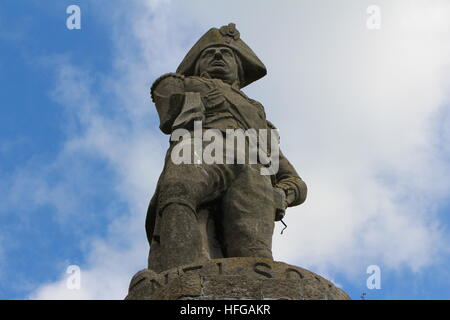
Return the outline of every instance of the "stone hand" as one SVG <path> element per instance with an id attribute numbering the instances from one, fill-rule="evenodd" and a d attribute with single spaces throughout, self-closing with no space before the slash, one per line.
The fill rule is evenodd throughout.
<path id="1" fill-rule="evenodd" d="M 275 215 L 275 221 L 279 221 L 283 219 L 285 215 L 285 211 L 287 207 L 287 200 L 286 195 L 283 189 L 275 187 L 273 190 L 274 190 L 274 196 L 276 212 Z"/>
<path id="2" fill-rule="evenodd" d="M 215 88 L 210 91 L 204 95 L 203 95 L 202 99 L 204 103 L 206 109 L 211 109 L 221 104 L 225 101 L 225 97 L 223 95 L 219 90 Z"/>

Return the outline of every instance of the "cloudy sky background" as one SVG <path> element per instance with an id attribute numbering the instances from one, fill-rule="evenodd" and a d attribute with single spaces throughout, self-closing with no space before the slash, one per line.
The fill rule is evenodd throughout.
<path id="1" fill-rule="evenodd" d="M 334 281 L 357 300 L 364 291 L 369 299 L 450 299 L 449 244 L 450 206 L 450 4 L 447 0 L 419 1 L 227 1 L 45 1 L 5 0 L 0 10 L 0 246 L 0 298 L 7 299 L 123 299 L 133 274 L 146 266 L 148 249 L 144 227 L 145 212 L 162 167 L 168 139 L 158 129 L 158 117 L 148 95 L 150 84 L 161 74 L 174 71 L 190 47 L 209 28 L 235 22 L 243 38 L 267 66 L 269 75 L 245 89 L 246 94 L 264 104 L 269 119 L 280 128 L 281 148 L 310 188 L 306 204 L 288 210 L 285 221 L 289 226 L 282 236 L 278 224 L 274 237 L 274 259 L 308 268 Z M 66 7 L 78 3 L 82 13 L 81 30 L 66 29 Z M 381 290 L 370 290 L 366 287 L 367 269 L 371 264 L 381 267 Z M 70 265 L 81 266 L 81 290 L 68 290 L 66 268 Z M 366 9 L 374 3 L 381 9 L 381 30 L 368 30 Z"/>

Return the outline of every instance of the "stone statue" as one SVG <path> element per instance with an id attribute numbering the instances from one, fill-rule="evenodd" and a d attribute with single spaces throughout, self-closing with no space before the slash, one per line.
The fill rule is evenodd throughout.
<path id="1" fill-rule="evenodd" d="M 150 248 L 148 268 L 140 271 L 132 278 L 126 299 L 295 299 L 348 299 L 347 295 L 327 280 L 307 270 L 272 260 L 272 239 L 275 221 L 283 220 L 286 208 L 304 203 L 307 193 L 307 187 L 294 168 L 278 148 L 278 134 L 275 127 L 267 120 L 263 106 L 243 93 L 241 89 L 266 75 L 266 68 L 250 48 L 240 39 L 240 34 L 233 23 L 226 26 L 211 29 L 199 39 L 180 64 L 176 72 L 163 75 L 154 82 L 151 89 L 151 96 L 158 112 L 162 132 L 171 136 L 163 170 L 148 209 L 146 221 L 146 230 Z"/>
<path id="2" fill-rule="evenodd" d="M 262 257 L 273 259 L 271 250 L 274 221 L 282 219 L 286 207 L 298 205 L 305 201 L 307 190 L 306 186 L 291 164 L 280 151 L 278 171 L 271 175 L 261 175 L 259 168 L 262 164 L 174 164 L 170 155 L 178 141 L 171 143 L 157 188 L 148 210 L 146 225 L 148 239 L 150 243 L 149 268 L 158 272 L 174 267 L 212 258 L 233 257 Z M 240 34 L 233 23 L 219 29 L 213 28 L 203 35 L 187 54 L 175 73 L 165 74 L 155 81 L 151 89 L 151 95 L 160 116 L 160 129 L 168 135 L 178 128 L 192 130 L 193 120 L 202 121 L 202 130 L 209 129 L 219 130 L 225 135 L 227 129 L 275 129 L 266 118 L 264 108 L 260 103 L 246 96 L 240 89 L 266 75 L 266 68 L 250 48 L 241 40 Z M 202 220 L 215 228 L 202 228 Z M 199 212 L 205 212 L 206 218 Z"/>

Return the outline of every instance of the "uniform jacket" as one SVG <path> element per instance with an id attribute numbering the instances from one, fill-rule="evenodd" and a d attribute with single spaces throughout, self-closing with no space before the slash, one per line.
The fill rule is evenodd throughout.
<path id="1" fill-rule="evenodd" d="M 160 128 L 164 134 L 171 134 L 172 130 L 180 127 L 192 125 L 193 120 L 202 120 L 204 127 L 223 130 L 231 128 L 235 129 L 240 128 L 245 130 L 250 129 L 272 129 L 276 128 L 266 119 L 264 108 L 259 102 L 247 97 L 238 87 L 226 84 L 220 80 L 193 76 L 188 77 L 175 73 L 170 73 L 162 76 L 155 81 L 151 89 L 151 96 L 159 115 L 160 121 Z M 295 206 L 304 202 L 306 198 L 307 189 L 305 184 L 289 161 L 280 150 L 279 155 L 279 171 L 271 177 L 273 186 L 281 188 L 288 194 L 292 195 L 289 206 Z M 147 211 L 146 226 L 147 235 L 150 243 L 152 239 L 156 220 L 156 200 L 158 196 L 158 184 Z M 221 99 L 209 103 L 207 97 L 211 91 L 219 92 Z"/>

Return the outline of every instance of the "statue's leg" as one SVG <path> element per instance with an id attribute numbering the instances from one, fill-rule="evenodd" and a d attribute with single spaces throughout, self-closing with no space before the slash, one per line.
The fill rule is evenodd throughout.
<path id="1" fill-rule="evenodd" d="M 226 166 L 222 165 L 190 164 L 173 164 L 169 158 L 165 166 L 162 177 L 159 182 L 158 203 L 159 234 L 159 252 L 158 256 L 160 260 L 159 267 L 163 270 L 182 265 L 200 262 L 208 258 L 202 240 L 202 235 L 198 224 L 197 209 L 201 204 L 214 200 L 226 190 L 225 177 L 232 174 L 232 170 L 226 170 Z"/>
<path id="2" fill-rule="evenodd" d="M 259 169 L 259 165 L 245 165 L 243 170 L 228 189 L 222 201 L 223 219 L 223 233 L 226 253 L 227 257 L 263 257 L 272 259 L 272 238 L 274 227 L 275 209 L 274 205 L 273 190 L 270 177 L 261 175 Z"/>
<path id="3" fill-rule="evenodd" d="M 195 211 L 186 205 L 173 202 L 168 204 L 163 210 L 162 215 L 160 240 L 161 252 L 161 264 L 167 269 L 178 266 L 193 263 L 202 260 L 201 252 L 202 246 L 202 239 L 198 225 Z"/>

